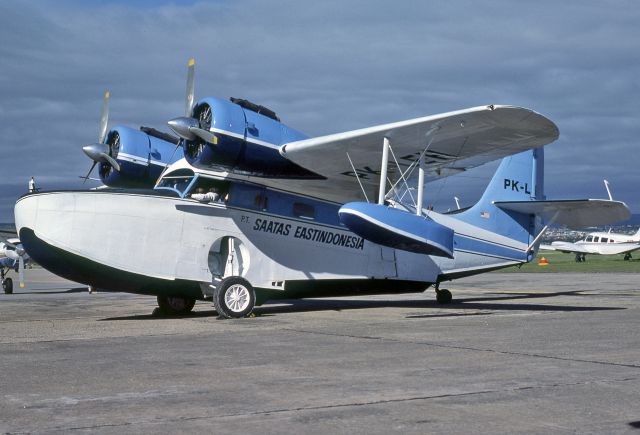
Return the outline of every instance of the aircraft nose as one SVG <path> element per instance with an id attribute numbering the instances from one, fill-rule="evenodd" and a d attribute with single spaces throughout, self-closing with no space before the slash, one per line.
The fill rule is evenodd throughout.
<path id="1" fill-rule="evenodd" d="M 14 208 L 14 216 L 16 228 L 18 235 L 21 228 L 26 227 L 34 229 L 40 195 L 27 195 L 18 200 Z"/>

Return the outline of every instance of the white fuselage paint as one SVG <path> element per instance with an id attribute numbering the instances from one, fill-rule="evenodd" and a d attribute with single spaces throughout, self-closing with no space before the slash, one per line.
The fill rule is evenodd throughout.
<path id="1" fill-rule="evenodd" d="M 192 199 L 130 193 L 102 192 L 52 192 L 31 195 L 21 198 L 14 209 L 18 231 L 24 228 L 33 229 L 36 236 L 51 245 L 95 262 L 127 272 L 168 280 L 178 279 L 210 283 L 214 277 L 210 268 L 209 253 L 225 237 L 233 237 L 241 242 L 245 264 L 241 274 L 256 287 L 279 289 L 286 280 L 357 279 L 386 278 L 434 283 L 442 273 L 476 271 L 521 263 L 512 259 L 485 256 L 480 252 L 456 252 L 453 260 L 383 247 L 364 240 L 359 244 L 353 241 L 360 238 L 343 227 L 326 225 L 304 219 L 289 218 L 242 208 L 228 207 L 221 203 L 204 204 Z M 430 217 L 456 231 L 471 233 L 487 242 L 524 250 L 527 245 L 431 211 Z M 304 239 L 304 233 L 309 230 L 330 232 L 338 235 L 335 239 L 352 237 L 347 243 L 336 244 Z M 260 220 L 275 222 L 269 230 L 261 229 Z"/>

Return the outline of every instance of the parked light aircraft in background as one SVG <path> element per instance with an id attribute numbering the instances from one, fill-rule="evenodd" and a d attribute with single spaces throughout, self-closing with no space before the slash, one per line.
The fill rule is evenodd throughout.
<path id="1" fill-rule="evenodd" d="M 438 302 L 451 302 L 451 292 L 440 288 L 441 282 L 531 261 L 536 253 L 545 220 L 575 227 L 606 224 L 628 218 L 630 212 L 624 203 L 608 200 L 546 200 L 543 191 L 544 146 L 559 137 L 556 124 L 532 110 L 511 106 L 489 105 L 314 138 L 309 138 L 281 123 L 273 111 L 244 100 L 205 98 L 193 104 L 193 80 L 187 87 L 186 116 L 168 122 L 180 138 L 185 158 L 169 166 L 153 190 L 104 189 L 91 191 L 38 192 L 22 196 L 15 205 L 15 219 L 20 238 L 35 261 L 58 275 L 102 289 L 156 295 L 161 309 L 168 313 L 188 312 L 198 299 L 211 299 L 222 317 L 244 317 L 257 305 L 272 299 L 382 293 L 421 292 L 433 284 Z M 478 204 L 456 213 L 442 214 L 423 209 L 425 182 L 451 175 L 499 158 L 504 158 Z M 401 186 L 411 193 L 407 181 L 414 170 L 418 171 L 417 197 L 399 194 Z M 211 201 L 192 194 L 201 190 L 215 191 Z"/>
<path id="2" fill-rule="evenodd" d="M 13 268 L 18 273 L 20 286 L 22 289 L 24 286 L 24 268 L 30 258 L 28 254 L 25 251 L 19 239 L 15 238 L 10 238 L 0 241 L 0 280 L 3 289 L 6 294 L 11 294 L 13 291 L 13 280 L 5 275 Z"/>
<path id="3" fill-rule="evenodd" d="M 640 229 L 633 235 L 609 232 L 594 232 L 588 233 L 584 239 L 576 242 L 555 241 L 550 245 L 544 245 L 541 249 L 555 250 L 567 253 L 575 253 L 576 262 L 581 262 L 585 261 L 586 254 L 611 255 L 617 255 L 624 254 L 624 260 L 631 260 L 633 251 L 640 249 Z"/>

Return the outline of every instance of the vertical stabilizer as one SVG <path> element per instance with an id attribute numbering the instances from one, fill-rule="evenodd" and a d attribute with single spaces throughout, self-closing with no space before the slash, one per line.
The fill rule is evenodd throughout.
<path id="1" fill-rule="evenodd" d="M 543 147 L 517 154 L 503 159 L 481 198 L 474 206 L 462 213 L 458 214 L 456 218 L 473 225 L 522 242 L 529 244 L 539 229 L 541 222 L 536 221 L 535 216 L 500 209 L 494 205 L 494 201 L 528 201 L 545 199 L 543 190 L 544 156 Z"/>

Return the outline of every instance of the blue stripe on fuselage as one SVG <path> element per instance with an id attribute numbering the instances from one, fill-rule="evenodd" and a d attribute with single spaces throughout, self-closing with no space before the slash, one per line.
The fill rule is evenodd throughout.
<path id="1" fill-rule="evenodd" d="M 516 261 L 527 261 L 527 255 L 526 251 L 498 244 L 477 238 L 456 233 L 454 236 L 454 251 L 459 251 L 491 256 Z"/>

